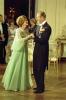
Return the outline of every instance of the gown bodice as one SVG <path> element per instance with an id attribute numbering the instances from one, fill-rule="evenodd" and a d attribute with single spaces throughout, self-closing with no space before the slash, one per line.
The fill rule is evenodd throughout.
<path id="1" fill-rule="evenodd" d="M 25 31 L 20 28 L 19 28 L 15 30 L 17 31 L 16 32 L 14 40 L 12 45 L 11 50 L 19 51 L 22 50 L 22 49 L 25 45 L 26 44 L 28 43 L 25 41 L 25 36 L 26 38 L 28 34 L 29 33 Z"/>

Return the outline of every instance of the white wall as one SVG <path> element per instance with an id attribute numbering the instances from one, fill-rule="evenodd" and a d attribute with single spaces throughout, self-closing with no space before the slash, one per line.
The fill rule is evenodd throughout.
<path id="1" fill-rule="evenodd" d="M 1 13 L 4 17 L 4 0 L 0 0 L 0 15 Z"/>
<path id="2" fill-rule="evenodd" d="M 36 0 L 35 14 L 38 12 L 36 11 L 43 10 L 46 12 L 47 18 L 48 23 L 51 25 L 52 29 L 52 33 L 51 40 L 54 40 L 55 36 L 59 34 L 61 34 L 62 30 L 64 25 L 66 25 L 66 0 Z M 66 34 L 66 33 L 65 32 L 65 34 Z"/>

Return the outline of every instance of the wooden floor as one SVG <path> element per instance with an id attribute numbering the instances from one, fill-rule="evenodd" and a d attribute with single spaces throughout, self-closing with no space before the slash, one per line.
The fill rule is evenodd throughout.
<path id="1" fill-rule="evenodd" d="M 46 89 L 44 93 L 40 94 L 34 94 L 32 89 L 27 91 L 21 92 L 6 91 L 4 89 L 1 83 L 2 75 L 0 75 L 0 100 L 16 100 L 14 99 L 19 100 L 66 100 L 66 62 L 64 61 L 65 62 L 61 62 L 58 67 L 58 71 L 56 66 L 55 69 L 52 63 L 51 66 L 50 66 L 48 71 L 46 71 L 45 82 L 45 87 Z M 32 77 L 33 78 L 33 82 L 34 82 L 34 78 Z"/>

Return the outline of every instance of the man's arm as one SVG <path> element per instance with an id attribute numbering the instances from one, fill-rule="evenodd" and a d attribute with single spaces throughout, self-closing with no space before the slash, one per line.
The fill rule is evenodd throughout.
<path id="1" fill-rule="evenodd" d="M 44 28 L 44 31 L 38 34 L 40 34 L 40 37 L 36 36 L 35 37 L 35 42 L 42 43 L 42 44 L 48 42 L 51 32 L 51 27 L 48 27 Z"/>

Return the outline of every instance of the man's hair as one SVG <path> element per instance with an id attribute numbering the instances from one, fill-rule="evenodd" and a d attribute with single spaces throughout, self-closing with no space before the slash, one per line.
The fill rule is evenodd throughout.
<path id="1" fill-rule="evenodd" d="M 40 13 L 40 16 L 44 16 L 42 17 L 46 18 L 46 13 L 43 11 L 38 12 Z"/>

